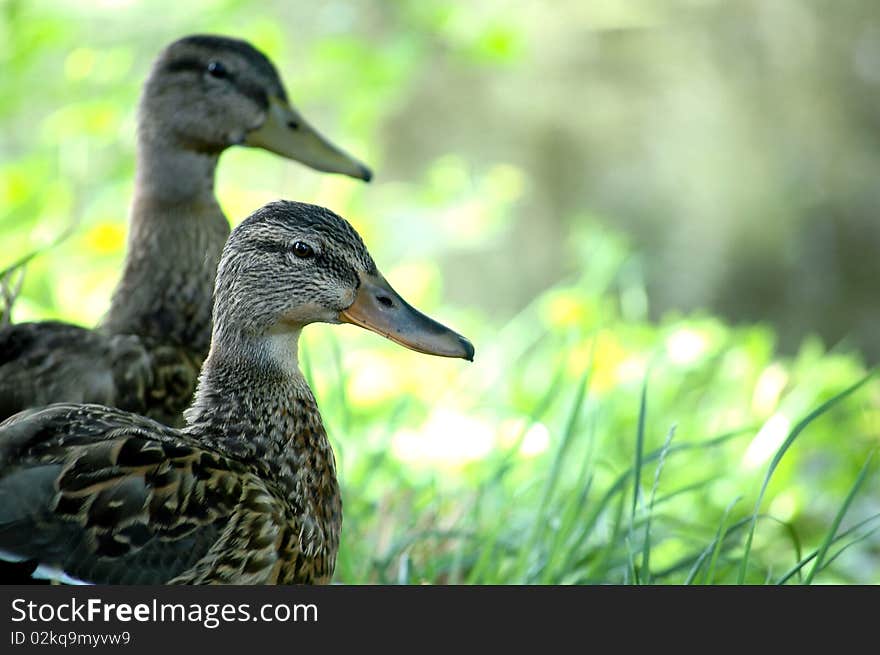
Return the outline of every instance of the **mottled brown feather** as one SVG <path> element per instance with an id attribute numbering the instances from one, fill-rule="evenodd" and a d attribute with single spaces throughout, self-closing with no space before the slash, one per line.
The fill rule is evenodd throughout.
<path id="1" fill-rule="evenodd" d="M 36 560 L 43 568 L 88 582 L 203 584 L 325 583 L 332 580 L 342 521 L 342 509 L 334 456 L 316 402 L 297 365 L 297 341 L 301 326 L 287 323 L 287 316 L 298 315 L 304 323 L 328 319 L 350 304 L 359 271 L 376 269 L 359 237 L 343 219 L 322 208 L 295 203 L 273 203 L 244 221 L 229 238 L 218 274 L 212 346 L 183 429 L 167 427 L 146 417 L 96 404 L 57 404 L 19 414 L 0 424 L 0 555 L 9 560 Z M 268 239 L 287 244 L 297 237 L 322 243 L 327 255 L 323 261 L 303 262 L 279 248 L 263 252 L 256 246 Z M 313 308 L 313 319 L 296 312 L 302 307 Z"/>

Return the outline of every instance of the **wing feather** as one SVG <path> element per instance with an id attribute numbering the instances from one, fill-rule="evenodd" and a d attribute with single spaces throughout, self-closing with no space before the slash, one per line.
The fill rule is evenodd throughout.
<path id="1" fill-rule="evenodd" d="M 73 578 L 96 583 L 160 583 L 185 574 L 194 567 L 209 568 L 206 559 L 229 539 L 241 537 L 230 533 L 230 526 L 240 525 L 253 495 L 269 497 L 265 487 L 239 463 L 186 439 L 181 433 L 145 418 L 97 405 L 54 405 L 45 409 L 13 418 L 0 425 L 0 550 L 10 559 L 31 560 Z M 265 530 L 274 535 L 270 511 Z"/>

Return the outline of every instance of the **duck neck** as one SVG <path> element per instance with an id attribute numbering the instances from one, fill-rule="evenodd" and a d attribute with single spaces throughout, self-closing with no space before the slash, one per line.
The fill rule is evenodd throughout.
<path id="1" fill-rule="evenodd" d="M 296 494 L 319 498 L 338 497 L 334 456 L 314 396 L 299 369 L 296 355 L 299 332 L 261 338 L 256 345 L 226 344 L 217 339 L 215 330 L 215 339 L 203 369 L 193 405 L 186 411 L 187 431 L 221 451 L 262 469 L 262 473 L 298 490 Z"/>
<path id="2" fill-rule="evenodd" d="M 229 231 L 228 222 L 214 196 L 214 176 L 220 152 L 208 153 L 188 150 L 169 138 L 141 133 L 139 140 L 135 195 L 130 220 L 130 229 L 123 275 L 113 294 L 110 308 L 101 326 L 113 334 L 136 334 L 193 347 L 204 358 L 210 343 L 210 324 L 213 284 L 220 255 Z"/>

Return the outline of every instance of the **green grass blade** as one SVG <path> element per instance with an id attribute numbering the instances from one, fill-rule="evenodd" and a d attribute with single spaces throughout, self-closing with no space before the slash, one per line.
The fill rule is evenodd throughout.
<path id="1" fill-rule="evenodd" d="M 581 527 L 573 543 L 583 543 L 594 530 L 600 518 L 612 504 L 615 497 L 623 492 L 626 484 L 633 472 L 634 468 L 630 467 L 620 474 L 601 497 L 592 505 L 592 510 Z M 721 446 L 732 440 L 754 433 L 754 428 L 750 427 L 730 431 L 707 440 L 695 442 L 681 442 L 671 445 L 667 451 L 667 457 L 677 454 L 683 454 L 693 450 L 709 449 Z M 573 548 L 566 561 L 564 569 L 569 571 L 574 565 L 579 555 Z M 658 460 L 662 449 L 657 449 L 644 457 L 644 463 L 652 462 Z"/>
<path id="2" fill-rule="evenodd" d="M 497 521 L 489 533 L 483 537 L 485 541 L 481 549 L 477 560 L 466 578 L 468 584 L 484 584 L 488 583 L 489 570 L 490 564 L 497 563 L 499 546 L 504 525 L 503 521 Z"/>
<path id="3" fill-rule="evenodd" d="M 851 541 L 842 546 L 832 555 L 828 557 L 823 567 L 823 569 L 829 566 L 840 556 L 847 550 L 853 546 L 869 538 L 879 530 L 880 530 L 880 526 L 870 529 L 863 534 L 858 536 Z"/>
<path id="4" fill-rule="evenodd" d="M 710 557 L 715 558 L 723 547 L 727 536 L 748 524 L 749 518 L 742 519 L 729 528 L 726 525 L 729 513 L 733 507 L 742 497 L 739 496 L 729 503 L 724 513 L 714 538 L 701 552 L 696 558 L 684 582 L 685 585 L 695 584 L 696 578 L 700 571 L 703 563 Z M 707 577 L 705 574 L 703 578 L 703 584 Z"/>
<path id="5" fill-rule="evenodd" d="M 784 584 L 797 574 L 818 555 L 818 549 L 816 549 L 802 559 L 793 567 L 777 580 L 775 584 L 780 585 Z M 861 521 L 835 537 L 832 542 L 832 544 L 843 540 L 873 522 L 880 520 L 880 512 Z M 830 561 L 834 559 L 844 550 L 850 546 L 865 539 L 878 530 L 880 526 L 877 526 L 856 537 L 853 541 L 843 547 L 828 560 Z"/>
<path id="6" fill-rule="evenodd" d="M 727 523 L 729 515 L 735 504 L 739 502 L 743 497 L 737 495 L 727 506 L 724 511 L 715 539 L 715 545 L 713 549 L 710 561 L 703 579 L 704 584 L 712 584 L 718 559 L 727 531 Z"/>
<path id="7" fill-rule="evenodd" d="M 642 556 L 642 569 L 644 572 L 645 584 L 651 584 L 650 558 L 651 542 L 651 531 L 652 519 L 655 506 L 656 496 L 662 471 L 671 442 L 676 430 L 676 426 L 672 425 L 668 432 L 663 445 L 661 449 L 653 481 L 645 526 L 645 532 Z"/>
<path id="8" fill-rule="evenodd" d="M 655 508 L 659 507 L 671 501 L 680 496 L 693 492 L 702 490 L 717 482 L 717 477 L 712 477 L 708 478 L 704 478 L 695 482 L 679 487 L 672 491 L 663 495 L 658 496 L 653 504 Z"/>
<path id="9" fill-rule="evenodd" d="M 860 380 L 823 403 L 795 425 L 783 443 L 777 450 L 769 466 L 758 495 L 752 515 L 752 521 L 747 535 L 738 578 L 738 584 L 744 584 L 746 577 L 751 549 L 757 522 L 757 516 L 767 488 L 771 478 L 782 458 L 787 451 L 797 438 L 809 424 L 860 388 L 873 377 L 873 371 Z"/>
<path id="10" fill-rule="evenodd" d="M 595 422 L 591 422 L 591 428 L 588 432 L 589 442 L 588 450 L 578 474 L 576 480 L 585 480 L 577 495 L 572 494 L 569 501 L 564 507 L 561 520 L 548 551 L 548 561 L 542 577 L 542 583 L 547 584 L 553 583 L 560 578 L 564 570 L 559 567 L 563 560 L 566 552 L 567 539 L 573 532 L 579 517 L 587 505 L 587 500 L 593 484 L 593 476 L 589 473 L 592 462 L 592 446 L 595 430 Z"/>
<path id="11" fill-rule="evenodd" d="M 533 553 L 542 530 L 546 529 L 546 514 L 557 483 L 562 466 L 576 429 L 587 392 L 588 381 L 591 373 L 591 366 L 583 375 L 576 389 L 573 404 L 568 416 L 562 439 L 557 449 L 536 513 L 530 534 L 521 551 L 517 569 L 521 579 L 525 580 L 529 556 Z"/>
<path id="12" fill-rule="evenodd" d="M 646 372 L 641 391 L 637 428 L 636 439 L 635 458 L 633 482 L 633 492 L 631 512 L 631 523 L 635 520 L 638 505 L 643 459 L 644 440 L 647 405 L 647 397 L 648 373 Z"/>
<path id="13" fill-rule="evenodd" d="M 714 538 L 705 548 L 701 549 L 699 555 L 690 555 L 681 559 L 677 562 L 654 574 L 656 578 L 667 577 L 685 569 L 689 569 L 688 578 L 692 584 L 702 565 L 710 555 L 715 546 Z M 735 545 L 731 542 L 731 538 L 750 525 L 752 518 L 750 515 L 736 521 L 726 529 L 721 545 L 722 553 L 731 551 Z M 789 524 L 771 515 L 759 513 L 758 518 L 779 524 L 788 531 L 795 548 L 799 553 L 799 544 L 796 539 L 796 535 Z"/>
<path id="14" fill-rule="evenodd" d="M 702 564 L 713 550 L 714 541 L 706 548 L 704 548 L 696 558 L 690 570 L 683 583 L 685 585 L 693 585 L 698 574 L 702 567 Z"/>
<path id="15" fill-rule="evenodd" d="M 647 392 L 649 373 L 646 371 L 641 390 L 638 420 L 637 424 L 636 443 L 634 455 L 632 499 L 629 530 L 627 541 L 630 559 L 629 568 L 633 576 L 633 584 L 639 584 L 638 573 L 634 559 L 634 527 L 640 494 L 641 478 L 644 451 L 644 441 L 647 406 Z"/>
<path id="16" fill-rule="evenodd" d="M 618 539 L 623 532 L 626 521 L 625 516 L 626 499 L 624 495 L 621 495 L 614 511 L 614 515 L 611 523 L 612 527 L 611 533 L 604 546 L 597 554 L 597 556 L 592 566 L 587 569 L 587 578 L 595 579 L 600 574 L 609 570 L 607 563 L 610 559 Z M 613 581 L 606 579 L 597 581 L 606 583 Z"/>
<path id="17" fill-rule="evenodd" d="M 75 220 L 70 222 L 64 230 L 50 242 L 25 254 L 17 259 L 0 271 L 0 294 L 3 306 L 0 310 L 0 325 L 4 325 L 12 322 L 12 311 L 19 294 L 26 272 L 26 267 L 32 260 L 58 246 L 74 233 L 80 221 Z"/>
<path id="18" fill-rule="evenodd" d="M 842 505 L 836 514 L 829 530 L 819 550 L 814 564 L 803 583 L 809 586 L 814 578 L 815 574 L 821 570 L 824 564 L 825 557 L 837 531 L 856 494 L 860 489 L 868 471 L 873 457 L 872 451 L 867 458 Z"/>

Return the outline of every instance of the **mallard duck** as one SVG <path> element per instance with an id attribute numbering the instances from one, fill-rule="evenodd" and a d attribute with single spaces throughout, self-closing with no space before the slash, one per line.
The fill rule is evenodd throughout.
<path id="1" fill-rule="evenodd" d="M 23 412 L 0 424 L 0 550 L 6 560 L 32 560 L 39 574 L 96 583 L 327 583 L 333 574 L 343 515 L 334 457 L 316 401 L 298 366 L 298 339 L 303 326 L 316 322 L 355 324 L 422 353 L 473 360 L 474 349 L 468 340 L 410 307 L 382 277 L 358 234 L 343 218 L 322 207 L 280 200 L 256 211 L 233 231 L 223 251 L 216 280 L 212 342 L 183 429 L 170 428 L 143 416 L 95 404 L 61 404 Z"/>
<path id="2" fill-rule="evenodd" d="M 181 411 L 189 405 L 201 363 L 209 350 L 211 295 L 219 255 L 229 233 L 229 224 L 214 195 L 214 176 L 220 154 L 229 147 L 240 144 L 263 148 L 322 171 L 341 173 L 367 181 L 372 177 L 368 168 L 326 141 L 291 106 L 275 68 L 266 56 L 245 41 L 218 36 L 196 35 L 173 42 L 157 58 L 143 90 L 139 109 L 136 183 L 124 271 L 112 297 L 111 308 L 95 330 L 55 321 L 17 324 L 0 329 L 0 420 L 24 408 L 59 402 L 95 402 L 143 414 L 172 425 L 182 425 Z"/>

